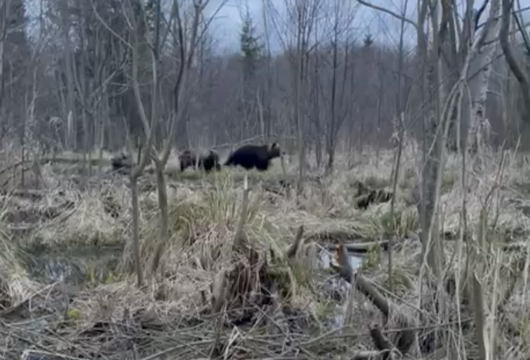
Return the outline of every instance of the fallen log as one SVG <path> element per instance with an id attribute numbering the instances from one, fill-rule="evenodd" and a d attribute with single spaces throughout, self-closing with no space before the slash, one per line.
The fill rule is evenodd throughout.
<path id="1" fill-rule="evenodd" d="M 357 232 L 353 230 L 324 230 L 322 231 L 316 232 L 308 234 L 306 238 L 306 242 L 315 241 L 321 243 L 331 243 L 336 245 L 340 243 L 355 243 L 371 241 L 378 241 L 373 238 L 368 238 L 364 237 Z"/>
<path id="2" fill-rule="evenodd" d="M 382 360 L 387 360 L 394 359 L 394 347 L 391 341 L 386 338 L 381 331 L 377 324 L 370 329 L 370 335 L 375 346 L 380 352 Z"/>
<path id="3" fill-rule="evenodd" d="M 336 249 L 336 265 L 332 263 L 332 268 L 336 270 L 340 276 L 353 286 L 368 298 L 374 306 L 378 308 L 388 321 L 390 313 L 390 308 L 396 308 L 391 301 L 384 297 L 371 282 L 359 273 L 355 273 L 349 261 L 346 248 L 343 244 L 339 244 Z M 404 329 L 399 334 L 397 344 L 393 344 L 392 349 L 388 349 L 388 343 L 384 342 L 378 343 L 381 339 L 379 331 L 371 331 L 375 346 L 381 351 L 380 346 L 386 350 L 393 350 L 394 346 L 402 354 L 406 354 L 411 348 L 415 338 L 415 329 L 413 331 L 414 323 L 402 314 L 399 318 L 400 327 Z M 390 356 L 391 352 L 386 355 Z"/>
<path id="4" fill-rule="evenodd" d="M 378 241 L 359 243 L 353 243 L 343 244 L 347 252 L 358 253 L 366 253 L 370 251 L 374 246 L 380 246 L 383 250 L 387 251 L 388 249 L 389 240 L 384 240 L 382 241 Z M 328 244 L 322 244 L 318 244 L 330 251 L 336 250 L 336 245 L 327 243 Z"/>

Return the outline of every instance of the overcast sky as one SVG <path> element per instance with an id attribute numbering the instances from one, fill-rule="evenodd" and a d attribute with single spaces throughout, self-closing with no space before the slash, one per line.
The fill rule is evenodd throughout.
<path id="1" fill-rule="evenodd" d="M 218 9 L 220 4 L 224 4 L 211 24 L 210 33 L 214 36 L 222 50 L 229 49 L 235 51 L 239 50 L 239 34 L 241 29 L 242 19 L 247 7 L 255 23 L 258 35 L 264 34 L 263 17 L 263 2 L 272 4 L 280 16 L 286 17 L 286 5 L 294 0 L 210 0 L 205 12 L 208 19 Z M 355 9 L 355 17 L 348 23 L 353 37 L 360 40 L 367 34 L 371 34 L 376 42 L 397 46 L 399 39 L 400 22 L 391 16 L 359 4 L 357 0 L 322 0 L 326 4 L 345 4 Z M 401 13 L 408 1 L 407 10 L 407 17 L 413 21 L 417 18 L 416 5 L 418 0 L 365 0 L 370 3 L 390 10 L 396 13 Z M 25 0 L 27 11 L 31 18 L 38 15 L 40 0 Z M 270 43 L 273 50 L 280 50 L 282 46 L 275 30 L 269 23 Z M 415 45 L 415 34 L 411 25 L 407 25 L 405 40 L 410 45 Z M 463 14 L 465 0 L 456 0 L 460 8 L 458 13 Z M 526 22 L 530 22 L 530 9 L 524 12 L 523 16 Z M 530 0 L 520 0 L 521 6 L 530 8 Z M 475 0 L 475 8 L 481 6 L 484 0 Z M 169 8 L 170 0 L 162 0 Z"/>
<path id="2" fill-rule="evenodd" d="M 242 22 L 241 18 L 244 13 L 247 5 L 252 18 L 255 22 L 258 33 L 263 33 L 264 29 L 263 24 L 263 0 L 224 0 L 227 2 L 218 13 L 214 23 L 212 25 L 215 30 L 214 35 L 224 46 L 235 49 L 239 46 L 239 34 Z M 355 30 L 354 33 L 362 39 L 365 34 L 369 33 L 378 41 L 383 41 L 387 43 L 398 42 L 399 38 L 399 22 L 387 15 L 359 5 L 356 0 L 323 0 L 328 2 L 337 1 L 350 2 L 350 6 L 356 7 L 355 16 L 350 26 Z M 406 0 L 369 0 L 374 4 L 386 7 L 397 13 L 401 13 Z M 285 5 L 290 1 L 282 0 L 267 0 L 271 2 L 280 14 L 285 14 Z M 211 0 L 211 1 L 206 11 L 209 17 L 216 11 L 223 0 Z M 416 15 L 415 8 L 409 4 L 407 13 L 410 18 L 414 19 Z M 414 39 L 412 29 L 408 29 L 408 36 L 410 40 Z M 270 46 L 280 46 L 278 39 L 270 39 L 274 43 Z M 272 31 L 271 37 L 275 38 L 276 32 Z"/>
<path id="3" fill-rule="evenodd" d="M 239 32 L 241 28 L 241 17 L 247 5 L 259 33 L 263 33 L 263 0 L 211 0 L 206 12 L 210 15 L 217 9 L 220 3 L 227 2 L 219 12 L 213 24 L 214 35 L 224 46 L 236 50 L 239 46 Z M 400 22 L 391 16 L 358 4 L 357 0 L 323 0 L 329 4 L 333 4 L 333 1 L 349 2 L 352 6 L 357 6 L 354 19 L 351 23 L 351 27 L 354 31 L 355 37 L 361 38 L 369 32 L 377 42 L 383 42 L 389 45 L 395 44 L 397 46 L 399 39 Z M 370 3 L 390 10 L 396 13 L 402 13 L 407 0 L 365 0 Z M 406 14 L 408 18 L 414 21 L 417 17 L 417 0 L 408 1 Z M 271 2 L 280 14 L 285 14 L 285 7 L 289 0 L 265 0 Z M 405 41 L 411 45 L 415 44 L 415 34 L 411 25 L 407 25 Z M 525 8 L 529 8 L 523 12 L 523 18 L 527 24 L 530 20 L 530 0 L 521 0 L 520 4 Z M 465 0 L 457 0 L 460 15 L 464 13 L 465 5 Z M 280 48 L 279 40 L 274 38 L 276 34 L 272 31 L 271 45 Z M 475 8 L 482 6 L 484 0 L 475 0 Z M 485 19 L 489 10 L 489 5 L 481 19 Z"/>

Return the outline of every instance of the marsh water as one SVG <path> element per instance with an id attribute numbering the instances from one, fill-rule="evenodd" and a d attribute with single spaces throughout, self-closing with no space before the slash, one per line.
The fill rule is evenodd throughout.
<path id="1" fill-rule="evenodd" d="M 364 260 L 364 257 L 360 255 L 349 253 L 348 256 L 350 263 L 350 264 L 354 270 L 358 269 L 362 264 Z M 323 251 L 319 252 L 319 258 L 324 268 L 329 268 L 331 263 L 331 256 L 326 252 Z"/>
<path id="2" fill-rule="evenodd" d="M 63 282 L 68 287 L 78 290 L 90 284 L 102 283 L 107 281 L 116 268 L 122 255 L 123 249 L 117 246 L 111 247 L 78 246 L 70 248 L 58 248 L 42 247 L 23 250 L 21 258 L 31 277 L 45 283 Z M 345 305 L 350 285 L 338 277 L 328 278 L 322 285 L 322 290 L 337 301 L 333 306 L 332 311 L 326 317 L 325 321 L 332 329 L 339 329 L 343 327 L 345 319 Z M 330 268 L 332 254 L 321 250 L 318 256 L 320 265 L 323 269 Z M 349 258 L 352 268 L 357 269 L 362 265 L 364 258 L 359 255 L 350 253 Z"/>
<path id="3" fill-rule="evenodd" d="M 57 247 L 43 247 L 24 249 L 21 256 L 30 276 L 43 282 L 48 283 L 63 281 L 69 285 L 80 285 L 90 280 L 101 281 L 105 279 L 116 267 L 122 253 L 122 248 L 118 246 L 107 246 L 103 247 L 89 246 L 76 246 L 71 248 Z"/>
<path id="4" fill-rule="evenodd" d="M 51 283 L 59 281 L 63 281 L 67 284 L 72 285 L 80 285 L 91 279 L 98 281 L 104 280 L 116 267 L 123 250 L 120 246 L 111 246 L 99 247 L 85 245 L 87 246 L 77 246 L 69 248 L 59 247 L 34 247 L 30 249 L 24 249 L 21 256 L 30 276 L 46 283 Z M 330 267 L 331 256 L 325 252 L 319 252 L 319 259 L 322 267 L 325 269 Z M 353 269 L 359 268 L 363 262 L 363 257 L 359 255 L 349 254 L 350 263 Z"/>
<path id="5" fill-rule="evenodd" d="M 43 247 L 22 250 L 21 258 L 30 276 L 44 283 L 64 282 L 65 285 L 77 288 L 82 288 L 90 283 L 95 284 L 105 282 L 114 271 L 118 265 L 123 249 L 117 246 L 111 247 L 78 246 L 71 248 Z M 335 277 L 329 278 L 322 285 L 322 290 L 332 298 L 338 301 L 327 320 L 334 329 L 343 327 L 344 317 L 344 308 L 341 304 L 345 301 L 350 286 L 344 280 Z M 323 269 L 330 269 L 332 255 L 325 251 L 319 251 L 318 262 Z M 355 270 L 362 266 L 364 260 L 363 256 L 349 253 L 350 266 Z"/>

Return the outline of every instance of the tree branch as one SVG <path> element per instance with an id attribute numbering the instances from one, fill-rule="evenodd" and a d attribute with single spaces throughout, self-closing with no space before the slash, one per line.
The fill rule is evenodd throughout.
<path id="1" fill-rule="evenodd" d="M 508 37 L 510 24 L 512 3 L 510 0 L 502 0 L 502 12 L 501 27 L 499 36 L 501 47 L 511 71 L 517 80 L 521 89 L 524 102 L 524 109 L 523 120 L 530 123 L 530 87 L 526 76 L 517 62 L 510 46 Z"/>
<path id="2" fill-rule="evenodd" d="M 523 39 L 523 43 L 528 53 L 530 54 L 530 40 L 524 26 L 523 25 L 519 18 L 514 9 L 512 9 L 513 16 L 515 20 L 517 27 L 521 34 Z"/>
<path id="3" fill-rule="evenodd" d="M 380 11 L 389 15 L 401 21 L 403 21 L 411 25 L 417 30 L 418 30 L 418 25 L 414 22 L 411 20 L 392 11 L 382 7 L 375 5 L 374 5 L 363 0 L 357 0 L 359 3 L 363 5 L 378 11 Z"/>

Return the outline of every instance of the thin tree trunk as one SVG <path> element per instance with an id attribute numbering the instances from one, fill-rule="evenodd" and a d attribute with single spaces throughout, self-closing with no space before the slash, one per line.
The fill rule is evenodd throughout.
<path id="1" fill-rule="evenodd" d="M 132 212 L 133 237 L 136 241 L 133 242 L 133 253 L 135 261 L 135 267 L 137 278 L 137 286 L 141 287 L 143 283 L 143 277 L 141 265 L 140 249 L 139 244 L 139 201 L 138 190 L 137 177 L 131 176 L 130 183 L 131 192 Z"/>
<path id="2" fill-rule="evenodd" d="M 335 140 L 336 130 L 336 92 L 337 78 L 338 56 L 338 43 L 337 45 L 338 38 L 337 19 L 335 19 L 334 38 L 332 54 L 332 74 L 331 95 L 330 114 L 331 114 L 329 130 L 327 136 L 327 152 L 328 158 L 326 166 L 326 173 L 329 174 L 332 172 L 334 163 Z"/>

